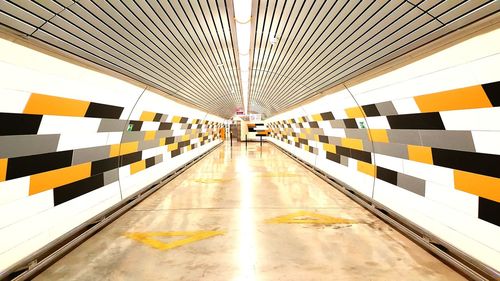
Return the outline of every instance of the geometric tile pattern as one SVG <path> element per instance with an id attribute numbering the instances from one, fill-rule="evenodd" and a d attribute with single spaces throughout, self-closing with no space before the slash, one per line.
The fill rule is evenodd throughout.
<path id="1" fill-rule="evenodd" d="M 455 189 L 478 196 L 478 210 L 477 217 L 500 227 L 500 155 L 476 151 L 471 131 L 447 129 L 440 112 L 458 110 L 500 107 L 500 82 L 486 84 L 411 97 L 421 112 L 399 115 L 392 101 L 345 108 L 345 115 L 349 118 L 336 118 L 332 112 L 326 112 L 267 123 L 271 131 L 270 136 L 315 155 L 322 154 L 329 160 L 347 166 L 350 158 L 357 160 L 357 170 L 361 172 L 424 197 L 426 193 L 426 178 L 407 174 L 403 172 L 376 165 L 374 157 L 381 155 L 452 169 Z"/>
<path id="2" fill-rule="evenodd" d="M 222 124 L 218 122 L 144 111 L 138 120 L 119 120 L 124 107 L 32 93 L 26 104 L 23 113 L 0 113 L 0 143 L 2 147 L 0 154 L 0 182 L 30 176 L 29 195 L 34 195 L 53 188 L 54 205 L 61 204 L 118 180 L 118 168 L 128 166 L 132 175 L 164 161 L 162 154 L 144 157 L 143 150 L 163 146 L 171 158 L 220 138 L 219 133 Z M 81 149 L 57 151 L 60 135 L 37 135 L 43 118 L 48 115 L 97 118 L 100 123 L 97 132 L 123 132 L 121 143 Z M 143 131 L 142 126 L 144 122 L 148 122 L 148 129 Z M 182 130 L 182 135 L 175 133 Z"/>

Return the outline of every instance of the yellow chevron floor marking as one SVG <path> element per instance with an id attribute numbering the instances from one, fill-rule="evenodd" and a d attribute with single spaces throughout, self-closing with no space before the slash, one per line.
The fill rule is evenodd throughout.
<path id="1" fill-rule="evenodd" d="M 325 215 L 315 213 L 307 211 L 300 211 L 298 212 L 266 220 L 265 223 L 276 224 L 351 224 L 356 223 L 355 221 L 346 219 L 333 217 Z"/>
<path id="2" fill-rule="evenodd" d="M 168 250 L 182 246 L 191 243 L 210 238 L 216 236 L 225 234 L 223 231 L 176 231 L 172 232 L 140 232 L 126 233 L 125 236 L 132 239 L 152 247 L 159 250 Z M 170 242 L 164 242 L 153 238 L 156 237 L 186 237 L 183 239 L 177 240 Z"/>

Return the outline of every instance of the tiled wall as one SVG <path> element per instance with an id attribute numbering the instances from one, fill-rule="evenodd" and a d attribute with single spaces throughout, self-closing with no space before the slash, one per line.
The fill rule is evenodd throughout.
<path id="1" fill-rule="evenodd" d="M 0 38 L 0 271 L 89 219 L 191 160 L 220 142 L 219 130 L 224 119 L 182 105 L 149 91 L 120 80 L 57 59 Z"/>
<path id="2" fill-rule="evenodd" d="M 500 31 L 496 30 L 473 38 L 365 82 L 333 92 L 311 103 L 271 118 L 266 121 L 272 132 L 270 140 L 360 192 L 391 209 L 443 239 L 454 246 L 498 270 L 500 266 L 500 43 Z"/>

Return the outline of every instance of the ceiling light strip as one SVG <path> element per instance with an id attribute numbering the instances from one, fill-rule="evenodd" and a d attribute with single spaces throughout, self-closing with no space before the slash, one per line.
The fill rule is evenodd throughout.
<path id="1" fill-rule="evenodd" d="M 241 84 L 243 97 L 244 111 L 248 115 L 249 77 L 249 72 L 250 56 L 249 56 L 251 36 L 251 16 L 252 0 L 233 0 L 234 9 L 236 26 L 236 34 L 239 56 L 240 70 Z"/>

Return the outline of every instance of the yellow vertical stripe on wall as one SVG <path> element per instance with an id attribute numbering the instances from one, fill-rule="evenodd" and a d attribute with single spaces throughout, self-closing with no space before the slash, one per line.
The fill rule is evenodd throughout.
<path id="1" fill-rule="evenodd" d="M 145 169 L 146 167 L 146 165 L 145 160 L 143 160 L 130 164 L 130 174 L 132 175 Z"/>
<path id="2" fill-rule="evenodd" d="M 386 130 L 384 129 L 370 129 L 369 132 L 369 139 L 375 142 L 383 142 L 388 143 L 389 141 L 388 135 Z"/>
<path id="3" fill-rule="evenodd" d="M 167 146 L 167 150 L 170 151 L 172 151 L 178 149 L 178 143 L 174 143 L 170 144 Z"/>
<path id="4" fill-rule="evenodd" d="M 8 160 L 7 158 L 3 159 L 0 159 L 0 182 L 5 181 L 6 179 L 6 174 L 7 170 Z"/>
<path id="5" fill-rule="evenodd" d="M 346 115 L 347 113 L 348 117 L 353 118 L 364 117 L 364 113 L 361 107 L 357 106 L 355 107 L 345 109 Z"/>
<path id="6" fill-rule="evenodd" d="M 172 119 L 172 123 L 179 123 L 181 119 L 181 117 L 179 116 L 173 116 Z"/>
<path id="7" fill-rule="evenodd" d="M 361 139 L 343 138 L 342 141 L 342 146 L 351 148 L 361 150 L 363 150 L 363 143 Z"/>
<path id="8" fill-rule="evenodd" d="M 156 114 L 157 113 L 147 111 L 143 111 L 140 117 L 140 121 L 153 121 Z"/>
<path id="9" fill-rule="evenodd" d="M 30 178 L 30 182 L 29 195 L 33 195 L 44 191 L 56 188 L 60 186 L 74 182 L 91 176 L 91 163 L 90 163 L 86 163 L 73 166 L 50 171 L 33 175 Z"/>
<path id="10" fill-rule="evenodd" d="M 323 120 L 320 114 L 314 114 L 313 116 L 312 114 L 312 119 L 315 121 L 323 121 Z"/>
<path id="11" fill-rule="evenodd" d="M 477 174 L 458 170 L 454 170 L 454 180 L 455 188 L 462 191 L 480 196 L 481 197 L 489 199 L 500 203 L 500 179 L 498 178 L 487 176 Z"/>
<path id="12" fill-rule="evenodd" d="M 421 112 L 431 112 L 451 110 L 469 109 L 476 108 L 492 107 L 492 105 L 483 89 L 480 85 L 458 89 L 425 95 L 415 96 L 414 99 Z"/>
<path id="13" fill-rule="evenodd" d="M 65 116 L 74 116 L 83 117 L 88 109 L 90 102 L 66 98 L 52 96 L 34 93 L 32 93 L 24 109 L 23 113 L 28 114 L 56 115 Z"/>
<path id="14" fill-rule="evenodd" d="M 332 144 L 325 144 L 327 143 L 323 144 L 323 148 L 324 150 L 332 153 L 336 153 L 336 146 Z"/>
<path id="15" fill-rule="evenodd" d="M 409 160 L 425 163 L 429 164 L 433 164 L 432 152 L 431 147 L 418 146 L 412 145 L 408 145 L 408 152 Z"/>
<path id="16" fill-rule="evenodd" d="M 361 172 L 374 177 L 376 176 L 376 169 L 375 165 L 367 163 L 360 161 L 358 161 L 357 164 L 357 170 Z"/>
<path id="17" fill-rule="evenodd" d="M 146 131 L 145 134 L 144 140 L 154 140 L 156 135 L 156 131 Z"/>

